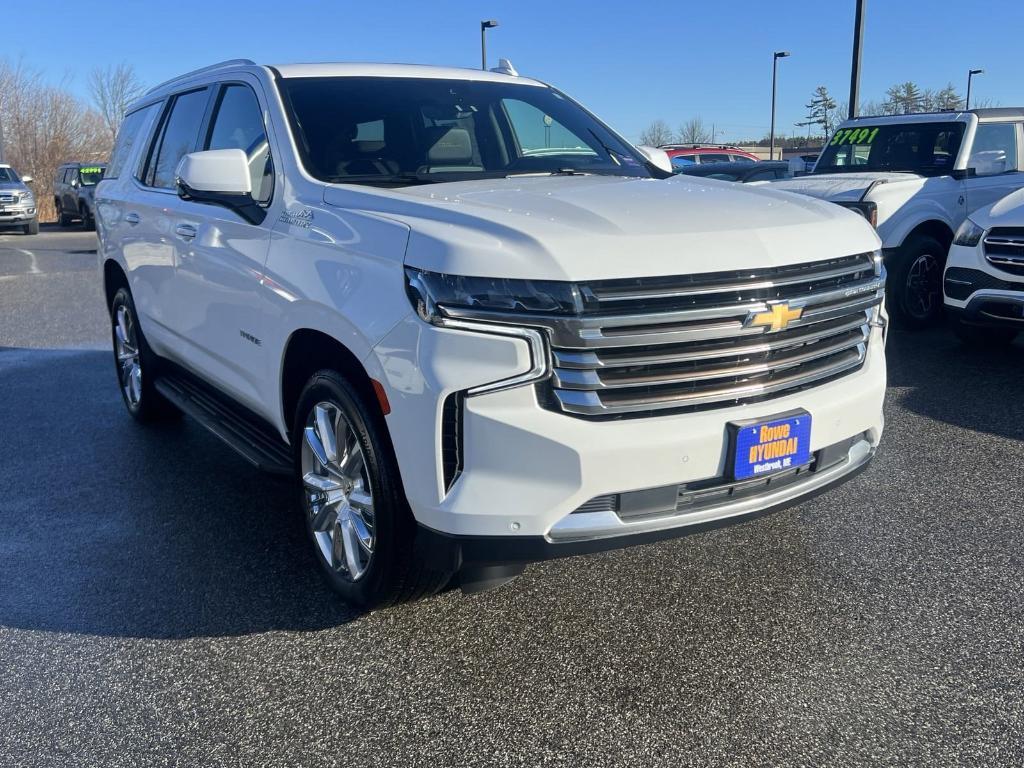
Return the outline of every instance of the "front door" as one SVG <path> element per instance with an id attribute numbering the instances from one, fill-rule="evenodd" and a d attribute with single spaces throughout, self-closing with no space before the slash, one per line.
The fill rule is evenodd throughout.
<path id="1" fill-rule="evenodd" d="M 177 199 L 172 230 L 177 252 L 173 292 L 182 299 L 175 304 L 175 329 L 189 346 L 189 359 L 199 362 L 204 377 L 257 412 L 265 410 L 261 394 L 269 371 L 264 345 L 266 309 L 261 288 L 273 221 L 269 215 L 260 221 L 249 221 L 229 208 Z M 198 150 L 238 148 L 246 152 L 249 160 L 253 196 L 265 211 L 272 206 L 274 178 L 268 131 L 264 121 L 258 82 L 241 80 L 219 85 L 213 96 L 211 116 L 199 144 Z"/>

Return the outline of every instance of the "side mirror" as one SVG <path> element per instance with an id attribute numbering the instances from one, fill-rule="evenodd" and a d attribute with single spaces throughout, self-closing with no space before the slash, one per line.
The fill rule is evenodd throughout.
<path id="1" fill-rule="evenodd" d="M 251 179 L 247 157 L 242 149 L 222 149 L 191 153 L 184 156 L 178 164 L 175 175 L 178 194 L 182 199 L 224 207 L 233 211 L 250 223 L 260 224 L 267 214 L 252 197 Z"/>
<path id="2" fill-rule="evenodd" d="M 25 176 L 21 177 L 22 182 L 26 184 L 32 183 L 34 181 L 34 177 L 30 176 Z"/>
<path id="3" fill-rule="evenodd" d="M 976 176 L 989 176 L 1002 174 L 1007 171 L 1007 161 L 1006 152 L 1002 150 L 990 150 L 977 152 L 971 155 L 968 162 L 969 168 L 973 168 Z"/>
<path id="4" fill-rule="evenodd" d="M 641 145 L 636 147 L 639 152 L 654 166 L 668 173 L 673 173 L 674 171 L 671 160 L 665 151 L 659 148 L 647 145 Z"/>

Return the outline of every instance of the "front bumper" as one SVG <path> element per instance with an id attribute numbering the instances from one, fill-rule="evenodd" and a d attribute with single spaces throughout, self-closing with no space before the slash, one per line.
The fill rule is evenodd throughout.
<path id="1" fill-rule="evenodd" d="M 0 206 L 0 226 L 27 224 L 37 219 L 38 212 L 36 207 L 13 207 L 9 206 Z"/>
<path id="2" fill-rule="evenodd" d="M 576 513 L 565 520 L 599 515 L 599 520 L 583 520 L 579 526 L 552 531 L 548 536 L 476 536 L 448 534 L 420 525 L 417 535 L 417 547 L 426 561 L 439 570 L 457 570 L 469 567 L 527 563 L 622 548 L 690 535 L 753 519 L 796 505 L 828 491 L 851 479 L 865 470 L 876 451 L 875 435 L 867 433 L 850 439 L 845 455 L 832 465 L 807 472 L 803 480 L 794 481 L 775 491 L 769 489 L 737 498 L 725 497 L 702 512 L 686 512 L 658 517 L 633 525 L 624 523 L 613 513 Z M 821 462 L 825 451 L 819 451 L 814 461 Z"/>
<path id="3" fill-rule="evenodd" d="M 449 486 L 446 482 L 445 461 L 453 431 L 445 428 L 445 403 L 459 391 L 529 369 L 530 355 L 525 341 L 435 327 L 412 316 L 395 327 L 366 362 L 372 376 L 385 383 L 392 410 L 388 423 L 409 502 L 429 549 L 464 562 L 528 561 L 611 548 L 698 531 L 795 503 L 845 480 L 867 464 L 882 435 L 885 374 L 883 328 L 873 327 L 864 365 L 856 372 L 811 389 L 756 403 L 666 416 L 598 421 L 577 418 L 540 407 L 534 387 L 527 386 L 464 398 L 457 438 L 461 446 L 459 474 Z M 713 482 L 725 475 L 728 449 L 727 423 L 776 415 L 801 408 L 812 415 L 811 452 L 819 452 L 844 443 L 850 445 L 846 459 L 785 488 L 764 488 L 752 494 L 734 494 L 728 503 L 627 518 L 607 509 L 590 511 L 586 505 L 599 497 Z"/>
<path id="4" fill-rule="evenodd" d="M 947 310 L 964 322 L 973 325 L 992 327 L 1004 327 L 1024 330 L 1024 276 L 1014 274 L 994 266 L 984 257 L 983 245 L 979 243 L 978 247 L 952 246 L 949 253 L 944 278 L 944 302 Z"/>

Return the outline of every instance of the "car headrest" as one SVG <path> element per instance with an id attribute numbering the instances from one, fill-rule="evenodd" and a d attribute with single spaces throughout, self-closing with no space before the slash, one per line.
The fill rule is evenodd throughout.
<path id="1" fill-rule="evenodd" d="M 470 135 L 468 130 L 459 128 L 434 128 L 437 138 L 433 137 L 427 153 L 428 164 L 437 165 L 457 165 L 469 163 L 473 158 L 473 153 Z"/>

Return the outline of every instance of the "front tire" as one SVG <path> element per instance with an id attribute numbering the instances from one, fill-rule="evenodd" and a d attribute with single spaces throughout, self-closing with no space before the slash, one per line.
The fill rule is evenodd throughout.
<path id="1" fill-rule="evenodd" d="M 130 415 L 140 422 L 151 422 L 175 415 L 179 413 L 154 387 L 156 356 L 149 348 L 141 329 L 131 295 L 127 287 L 118 288 L 111 305 L 111 325 L 115 367 L 123 401 Z"/>
<path id="2" fill-rule="evenodd" d="M 80 211 L 80 216 L 82 224 L 82 228 L 87 231 L 91 231 L 95 229 L 95 221 L 88 207 L 83 205 Z"/>
<path id="3" fill-rule="evenodd" d="M 935 238 L 927 235 L 915 235 L 908 239 L 899 250 L 887 286 L 887 306 L 895 322 L 902 327 L 913 329 L 924 329 L 938 324 L 943 315 L 942 277 L 944 272 L 948 248 Z"/>
<path id="4" fill-rule="evenodd" d="M 72 222 L 72 216 L 64 212 L 63 207 L 59 200 L 55 203 L 58 219 L 58 223 L 60 227 L 68 227 Z"/>
<path id="5" fill-rule="evenodd" d="M 452 574 L 428 568 L 412 549 L 417 528 L 404 494 L 398 468 L 382 416 L 350 382 L 332 370 L 321 370 L 310 378 L 299 400 L 293 427 L 293 441 L 302 508 L 307 531 L 316 558 L 330 586 L 349 604 L 365 610 L 420 598 L 438 592 L 447 582 Z"/>
<path id="6" fill-rule="evenodd" d="M 35 219 L 23 226 L 23 233 L 26 235 L 39 235 L 39 224 L 38 219 Z"/>

